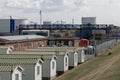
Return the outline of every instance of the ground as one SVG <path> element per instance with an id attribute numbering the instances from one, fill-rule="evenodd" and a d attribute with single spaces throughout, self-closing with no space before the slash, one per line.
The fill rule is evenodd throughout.
<path id="1" fill-rule="evenodd" d="M 68 71 L 62 75 L 56 78 L 55 80 L 120 80 L 120 61 L 119 63 L 120 59 L 120 44 L 117 44 L 116 46 L 110 49 L 104 51 L 100 53 L 99 54 L 98 56 L 90 60 L 85 62 L 85 63 L 79 65 L 73 69 Z M 112 55 L 108 55 L 108 53 L 110 53 L 111 51 Z"/>

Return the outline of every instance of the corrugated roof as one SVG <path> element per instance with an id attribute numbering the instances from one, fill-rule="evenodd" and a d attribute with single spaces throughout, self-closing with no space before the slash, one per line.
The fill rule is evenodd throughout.
<path id="1" fill-rule="evenodd" d="M 44 50 L 49 51 L 47 50 L 52 50 L 65 51 L 71 51 L 75 50 L 73 51 L 79 50 L 84 48 L 82 47 L 40 47 L 36 49 L 38 50 L 42 50 L 40 51 Z M 30 49 L 30 50 L 34 50 L 32 49 Z M 29 50 L 29 49 L 28 49 L 28 50 Z"/>
<path id="2" fill-rule="evenodd" d="M 60 56 L 61 54 L 61 56 L 69 53 L 70 52 L 64 51 L 52 51 L 54 50 L 48 51 L 35 51 L 37 50 L 33 51 L 35 50 L 31 51 L 27 50 L 29 51 L 19 51 L 21 52 L 15 51 L 10 54 L 37 54 L 45 56 L 46 55 L 53 55 Z"/>
<path id="3" fill-rule="evenodd" d="M 5 59 L 0 59 L 0 65 L 7 65 L 14 64 L 12 65 L 16 64 L 20 65 L 21 64 L 33 64 L 37 63 L 38 59 L 27 59 L 23 58 L 25 59 L 21 58 L 16 59 L 18 58 L 15 59 L 11 58 L 7 58 Z"/>
<path id="4" fill-rule="evenodd" d="M 0 36 L 0 39 L 9 40 L 22 40 L 35 39 L 42 39 L 47 37 L 42 36 L 38 35 L 40 36 L 36 35 L 16 35 L 14 36 Z"/>
<path id="5" fill-rule="evenodd" d="M 8 46 L 7 46 L 0 46 L 0 50 L 1 48 L 4 49 L 8 48 Z"/>
<path id="6" fill-rule="evenodd" d="M 28 63 L 29 63 L 29 61 L 33 63 L 36 59 L 41 59 L 42 58 L 42 59 L 52 59 L 53 57 L 56 57 L 54 54 L 0 54 L 0 59 L 16 59 L 17 60 L 17 59 L 21 59 L 22 62 L 22 59 L 23 59 L 23 63 L 24 63 L 24 60 Z M 19 60 L 18 61 L 19 61 Z M 30 60 L 31 60 L 31 61 Z"/>
<path id="7" fill-rule="evenodd" d="M 6 66 L 2 65 L 1 67 L 0 65 L 0 72 L 8 72 L 15 71 L 13 70 L 17 67 L 15 66 L 10 65 Z"/>
<path id="8" fill-rule="evenodd" d="M 36 51 L 21 51 L 17 52 L 19 51 L 15 51 L 10 54 L 40 54 L 38 55 L 43 54 L 55 54 L 57 52 L 51 51 L 43 51 L 45 52 L 39 51 L 40 52 Z"/>
<path id="9" fill-rule="evenodd" d="M 19 51 L 21 52 L 15 51 L 10 54 L 34 54 L 45 55 L 43 56 L 48 55 L 54 55 L 59 56 L 62 55 L 60 56 L 70 53 L 67 51 L 53 51 L 55 50 L 48 51 L 50 50 L 46 51 L 45 50 L 41 51 L 33 50 L 34 51 L 27 50 L 29 51 Z M 72 52 L 74 52 L 73 50 Z"/>
<path id="10" fill-rule="evenodd" d="M 76 51 L 78 49 L 74 48 L 63 48 L 65 47 L 61 48 L 55 47 L 56 48 L 52 47 L 42 47 L 44 48 L 40 47 L 42 48 L 31 49 L 27 49 L 27 51 L 37 51 L 35 52 L 39 51 L 37 52 L 43 52 L 41 51 L 46 52 L 53 51 L 66 52 Z"/>

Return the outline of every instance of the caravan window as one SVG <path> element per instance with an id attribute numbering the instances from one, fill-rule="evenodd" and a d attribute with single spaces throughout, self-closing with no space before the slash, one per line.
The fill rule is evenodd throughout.
<path id="1" fill-rule="evenodd" d="M 65 66 L 67 66 L 68 60 L 66 56 L 65 59 Z"/>
<path id="2" fill-rule="evenodd" d="M 15 80 L 19 80 L 19 74 L 15 74 Z"/>
<path id="3" fill-rule="evenodd" d="M 56 68 L 55 67 L 55 62 L 53 60 L 52 65 L 52 69 Z"/>
<path id="4" fill-rule="evenodd" d="M 41 74 L 40 73 L 40 68 L 41 67 L 37 66 L 37 75 Z"/>

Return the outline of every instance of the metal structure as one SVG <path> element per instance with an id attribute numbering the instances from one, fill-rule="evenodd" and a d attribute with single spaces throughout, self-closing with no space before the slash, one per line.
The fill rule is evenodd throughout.
<path id="1" fill-rule="evenodd" d="M 86 28 L 90 27 L 88 28 L 95 28 L 93 29 L 97 28 L 95 29 L 101 28 L 99 29 L 104 29 L 109 27 L 109 25 L 103 24 L 93 24 L 95 25 L 89 24 L 85 24 L 87 25 L 81 24 L 55 24 L 45 25 L 31 24 L 26 25 L 22 24 L 20 25 L 19 26 L 19 30 L 26 30 L 35 29 L 48 30 L 76 30 L 84 28 L 88 29 Z"/>

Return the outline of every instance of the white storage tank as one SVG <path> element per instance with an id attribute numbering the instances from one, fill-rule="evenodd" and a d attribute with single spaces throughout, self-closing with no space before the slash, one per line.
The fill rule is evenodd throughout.
<path id="1" fill-rule="evenodd" d="M 96 24 L 96 17 L 82 17 L 82 24 Z"/>

